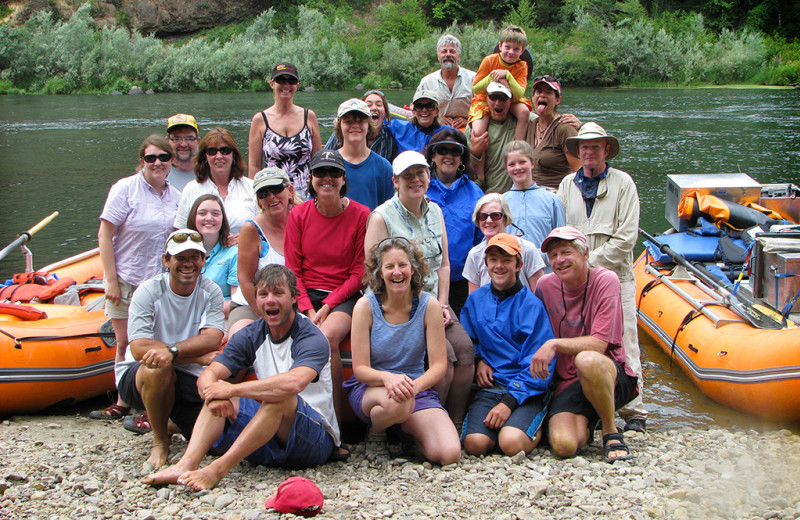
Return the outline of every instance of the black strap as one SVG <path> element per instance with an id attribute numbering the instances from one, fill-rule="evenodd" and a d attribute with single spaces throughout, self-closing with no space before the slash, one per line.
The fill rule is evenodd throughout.
<path id="1" fill-rule="evenodd" d="M 265 132 L 267 127 L 268 129 L 269 127 L 266 115 L 264 111 L 261 111 L 261 114 L 265 124 Z"/>

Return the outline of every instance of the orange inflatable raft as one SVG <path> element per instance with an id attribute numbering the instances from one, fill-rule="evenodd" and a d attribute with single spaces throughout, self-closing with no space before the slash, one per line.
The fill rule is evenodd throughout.
<path id="1" fill-rule="evenodd" d="M 86 283 L 102 277 L 102 266 L 96 249 L 43 268 L 41 272 L 57 275 L 59 279 L 72 278 L 83 289 L 78 297 L 82 305 L 61 305 L 50 303 L 0 303 L 0 416 L 23 413 L 31 413 L 64 406 L 100 395 L 114 389 L 113 369 L 115 353 L 114 334 L 102 309 L 89 311 L 85 308 L 103 295 L 101 287 Z"/>

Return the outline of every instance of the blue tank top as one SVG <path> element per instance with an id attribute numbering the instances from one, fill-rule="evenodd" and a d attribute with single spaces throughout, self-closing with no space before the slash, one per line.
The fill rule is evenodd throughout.
<path id="1" fill-rule="evenodd" d="M 420 377 L 425 371 L 424 363 L 427 347 L 424 323 L 427 305 L 430 297 L 430 293 L 422 292 L 416 309 L 408 322 L 401 324 L 391 324 L 386 322 L 380 303 L 374 294 L 370 293 L 366 296 L 371 305 L 372 315 L 372 322 L 370 341 L 370 364 L 373 369 L 407 375 L 413 379 Z"/>

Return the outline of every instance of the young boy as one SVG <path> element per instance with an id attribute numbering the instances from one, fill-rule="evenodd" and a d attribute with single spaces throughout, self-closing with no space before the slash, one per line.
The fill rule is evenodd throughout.
<path id="1" fill-rule="evenodd" d="M 513 96 L 512 100 L 511 113 L 516 117 L 517 121 L 515 132 L 515 139 L 524 140 L 527 128 L 529 114 L 532 108 L 530 100 L 524 97 L 527 84 L 528 71 L 526 62 L 520 58 L 524 51 L 527 43 L 527 36 L 523 29 L 514 25 L 510 25 L 501 32 L 500 38 L 499 53 L 488 55 L 483 59 L 473 82 L 473 90 L 474 94 L 469 113 L 469 122 L 472 136 L 480 135 L 487 131 L 489 122 L 486 89 L 492 80 L 508 84 Z"/>

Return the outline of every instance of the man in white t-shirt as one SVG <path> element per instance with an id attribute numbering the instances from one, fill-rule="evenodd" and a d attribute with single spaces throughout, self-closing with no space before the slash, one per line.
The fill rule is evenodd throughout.
<path id="1" fill-rule="evenodd" d="M 319 465 L 330 459 L 341 440 L 333 405 L 329 344 L 323 333 L 308 319 L 297 311 L 297 284 L 295 274 L 284 266 L 272 264 L 260 269 L 255 279 L 257 313 L 262 317 L 231 337 L 223 351 L 199 377 L 198 387 L 205 402 L 184 455 L 176 465 L 146 477 L 142 483 L 153 485 L 182 484 L 196 490 L 214 488 L 233 467 L 245 458 L 256 464 L 294 468 L 304 468 Z M 203 469 L 197 469 L 211 447 L 224 454 Z M 256 380 L 242 380 L 241 375 L 250 367 L 254 368 Z M 233 376 L 236 383 L 227 382 Z"/>
<path id="2" fill-rule="evenodd" d="M 223 336 L 224 324 L 222 291 L 215 283 L 201 275 L 206 255 L 201 234 L 189 229 L 181 229 L 169 234 L 162 260 L 168 271 L 143 282 L 134 293 L 131 300 L 128 319 L 129 347 L 123 362 L 115 365 L 117 388 L 125 401 L 135 407 L 146 411 L 153 433 L 153 447 L 147 462 L 156 467 L 165 466 L 169 454 L 170 436 L 168 425 L 170 418 L 179 428 L 188 439 L 203 403 L 197 389 L 197 379 L 204 367 L 216 356 Z"/>
<path id="3" fill-rule="evenodd" d="M 189 181 L 196 180 L 194 168 L 199 145 L 199 130 L 195 118 L 191 115 L 178 113 L 168 118 L 167 125 L 167 137 L 172 147 L 174 154 L 171 168 L 168 177 L 169 183 L 181 192 Z"/>

